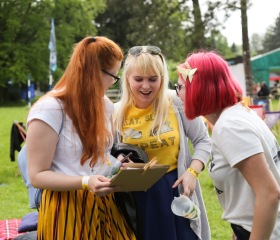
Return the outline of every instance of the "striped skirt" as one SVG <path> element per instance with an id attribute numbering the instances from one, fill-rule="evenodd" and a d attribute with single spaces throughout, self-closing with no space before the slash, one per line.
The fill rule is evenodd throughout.
<path id="1" fill-rule="evenodd" d="M 47 240 L 52 239 L 56 239 L 60 240 L 65 239 L 79 239 L 88 240 L 92 239 L 103 240 L 129 240 L 136 239 L 134 234 L 127 224 L 126 221 L 116 205 L 113 193 L 104 197 L 99 197 L 90 191 L 86 191 L 82 190 L 59 192 L 48 190 L 44 190 L 42 193 L 42 198 L 39 213 L 37 235 L 37 239 Z"/>

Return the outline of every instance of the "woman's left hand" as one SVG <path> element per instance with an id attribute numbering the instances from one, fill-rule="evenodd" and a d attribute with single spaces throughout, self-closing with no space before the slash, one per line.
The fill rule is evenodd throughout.
<path id="1" fill-rule="evenodd" d="M 184 192 L 183 194 L 189 197 L 192 196 L 192 195 L 194 191 L 196 186 L 196 182 L 197 180 L 195 176 L 191 173 L 186 171 L 185 173 L 181 175 L 179 179 L 174 183 L 172 187 L 175 188 L 176 188 L 181 182 L 184 190 Z"/>

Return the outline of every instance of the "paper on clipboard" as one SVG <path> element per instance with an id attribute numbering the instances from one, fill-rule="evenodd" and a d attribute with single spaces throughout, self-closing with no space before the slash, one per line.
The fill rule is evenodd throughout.
<path id="1" fill-rule="evenodd" d="M 143 168 L 147 165 L 143 163 L 128 163 L 126 167 L 126 168 L 120 170 L 119 173 L 112 178 L 110 186 L 120 186 L 120 188 L 118 192 L 141 191 L 145 191 L 151 187 L 154 184 L 168 171 L 170 165 L 156 164 L 146 169 Z"/>

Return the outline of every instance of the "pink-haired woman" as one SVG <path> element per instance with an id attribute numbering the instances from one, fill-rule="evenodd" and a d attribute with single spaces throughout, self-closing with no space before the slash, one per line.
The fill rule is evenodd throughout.
<path id="1" fill-rule="evenodd" d="M 179 75 L 177 89 L 178 94 L 185 104 L 185 111 L 187 118 L 192 119 L 199 116 L 203 116 L 213 125 L 212 140 L 212 155 L 208 169 L 210 175 L 213 180 L 216 192 L 220 203 L 224 210 L 222 218 L 229 222 L 238 240 L 252 239 L 257 240 L 269 239 L 273 240 L 280 239 L 280 213 L 279 208 L 280 186 L 280 150 L 278 142 L 263 120 L 242 103 L 242 91 L 239 85 L 234 79 L 227 63 L 220 55 L 213 51 L 201 51 L 189 55 L 184 63 L 177 67 Z"/>

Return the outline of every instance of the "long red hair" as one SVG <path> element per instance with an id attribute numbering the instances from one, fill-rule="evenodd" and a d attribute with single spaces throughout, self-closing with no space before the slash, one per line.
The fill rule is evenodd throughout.
<path id="1" fill-rule="evenodd" d="M 103 81 L 101 77 L 101 69 L 110 69 L 118 62 L 123 60 L 123 53 L 120 47 L 113 41 L 105 37 L 86 37 L 75 46 L 68 65 L 63 75 L 53 89 L 58 91 L 52 91 L 51 95 L 56 97 L 62 100 L 64 104 L 64 110 L 71 119 L 74 127 L 80 138 L 83 146 L 83 153 L 80 161 L 82 166 L 89 158 L 91 168 L 98 161 L 98 157 L 101 156 L 102 160 L 105 161 L 105 152 L 111 141 L 111 133 L 106 129 L 105 122 L 105 116 L 104 93 Z"/>
<path id="2" fill-rule="evenodd" d="M 187 118 L 192 119 L 199 116 L 204 116 L 233 105 L 242 99 L 242 89 L 231 73 L 228 64 L 219 54 L 214 51 L 207 52 L 205 51 L 199 51 L 199 52 L 190 54 L 186 60 L 192 69 L 197 68 L 196 73 L 195 71 L 191 84 L 188 78 L 185 82 L 185 111 Z M 180 64 L 180 67 L 186 68 L 186 64 Z M 183 80 L 182 76 L 179 72 L 179 77 Z"/>

